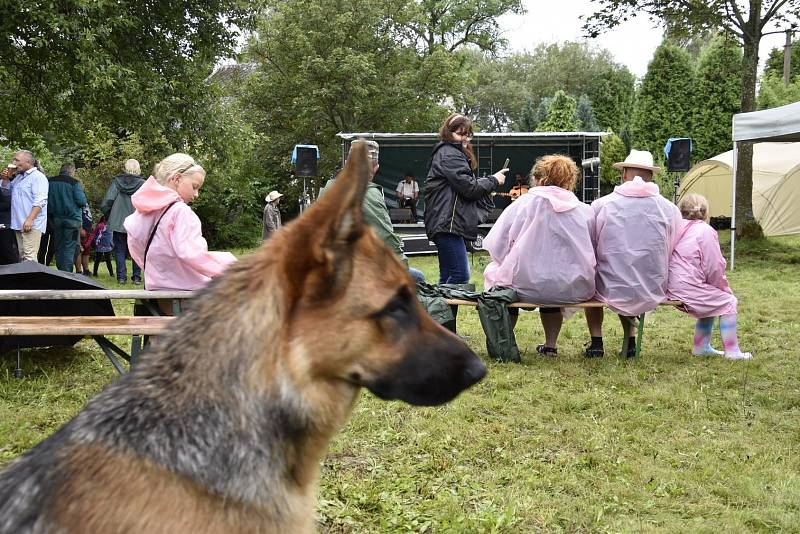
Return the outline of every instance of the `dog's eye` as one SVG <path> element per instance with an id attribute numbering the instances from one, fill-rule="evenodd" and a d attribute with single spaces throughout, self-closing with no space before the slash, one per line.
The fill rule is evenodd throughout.
<path id="1" fill-rule="evenodd" d="M 374 318 L 379 320 L 386 318 L 394 320 L 400 323 L 405 323 L 413 319 L 413 308 L 411 300 L 412 297 L 407 288 L 402 288 L 386 305 L 382 310 L 374 314 Z"/>

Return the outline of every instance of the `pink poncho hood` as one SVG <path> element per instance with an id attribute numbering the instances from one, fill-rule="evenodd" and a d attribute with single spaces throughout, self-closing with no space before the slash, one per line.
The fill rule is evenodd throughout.
<path id="1" fill-rule="evenodd" d="M 659 189 L 658 185 L 652 182 L 646 182 L 639 176 L 635 176 L 634 179 L 614 187 L 614 192 L 627 197 L 636 197 L 640 198 L 647 197 L 651 197 L 659 194 Z"/>
<path id="2" fill-rule="evenodd" d="M 492 261 L 484 271 L 485 287 L 509 287 L 515 289 L 522 301 L 540 304 L 570 304 L 585 301 L 595 294 L 595 256 L 591 238 L 594 226 L 594 214 L 589 206 L 579 201 L 573 193 L 555 186 L 540 186 L 533 188 L 504 210 L 483 242 L 483 248 L 490 253 Z"/>
<path id="3" fill-rule="evenodd" d="M 136 263 L 144 268 L 144 278 L 147 289 L 173 289 L 192 290 L 201 288 L 237 259 L 229 252 L 209 252 L 206 240 L 202 237 L 201 222 L 194 212 L 175 191 L 160 184 L 151 176 L 130 199 L 136 211 L 125 219 L 124 226 L 128 235 L 128 246 L 131 256 Z M 163 213 L 146 258 L 145 249 L 152 230 Z"/>
<path id="4" fill-rule="evenodd" d="M 549 202 L 553 210 L 558 213 L 562 213 L 574 209 L 579 205 L 583 204 L 572 192 L 556 186 L 538 186 L 531 189 L 528 194 L 544 198 Z"/>
<path id="5" fill-rule="evenodd" d="M 158 183 L 153 176 L 150 176 L 140 189 L 132 195 L 131 201 L 135 209 L 142 214 L 148 214 L 156 211 L 160 211 L 173 202 L 177 201 L 183 202 L 181 198 L 175 190 L 166 187 Z"/>

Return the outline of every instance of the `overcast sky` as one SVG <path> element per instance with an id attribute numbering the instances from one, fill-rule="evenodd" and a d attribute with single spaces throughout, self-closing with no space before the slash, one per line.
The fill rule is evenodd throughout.
<path id="1" fill-rule="evenodd" d="M 579 40 L 584 39 L 581 29 L 583 21 L 580 17 L 589 15 L 597 9 L 597 5 L 588 0 L 522 0 L 528 11 L 526 15 L 508 15 L 500 18 L 500 22 L 511 49 L 515 51 L 532 50 L 536 44 Z M 617 62 L 627 66 L 638 78 L 644 76 L 655 49 L 662 40 L 663 32 L 660 28 L 654 28 L 646 16 L 640 16 L 617 27 L 590 41 L 610 51 Z M 763 37 L 760 55 L 762 64 L 771 48 L 783 46 L 786 37 L 782 34 Z"/>

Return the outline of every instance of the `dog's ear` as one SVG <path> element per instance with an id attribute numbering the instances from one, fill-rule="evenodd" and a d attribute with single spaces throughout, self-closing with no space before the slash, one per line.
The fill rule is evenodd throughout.
<path id="1" fill-rule="evenodd" d="M 371 179 L 371 163 L 367 149 L 367 145 L 364 141 L 358 140 L 353 142 L 348 159 L 344 168 L 339 174 L 333 184 L 319 201 L 317 205 L 323 208 L 328 220 L 329 233 L 325 238 L 321 246 L 334 246 L 338 244 L 354 242 L 363 233 L 363 201 L 367 186 Z"/>
<path id="2" fill-rule="evenodd" d="M 287 274 L 295 287 L 302 283 L 301 293 L 321 293 L 333 294 L 349 280 L 352 272 L 352 247 L 365 231 L 363 213 L 363 201 L 367 186 L 371 179 L 371 168 L 366 143 L 362 141 L 354 141 L 347 163 L 323 197 L 300 217 L 293 229 L 291 258 L 287 263 Z"/>

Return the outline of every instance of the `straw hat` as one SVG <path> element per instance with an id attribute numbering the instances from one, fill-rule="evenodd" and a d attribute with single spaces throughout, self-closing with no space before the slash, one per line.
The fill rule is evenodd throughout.
<path id="1" fill-rule="evenodd" d="M 272 202 L 283 196 L 283 194 L 281 194 L 277 191 L 272 191 L 265 197 L 265 201 L 270 202 Z"/>
<path id="2" fill-rule="evenodd" d="M 624 162 L 613 163 L 613 167 L 620 169 L 623 169 L 627 167 L 639 168 L 649 170 L 653 172 L 659 171 L 661 167 L 653 166 L 654 161 L 652 154 L 648 151 L 631 150 L 630 154 L 626 158 Z"/>

